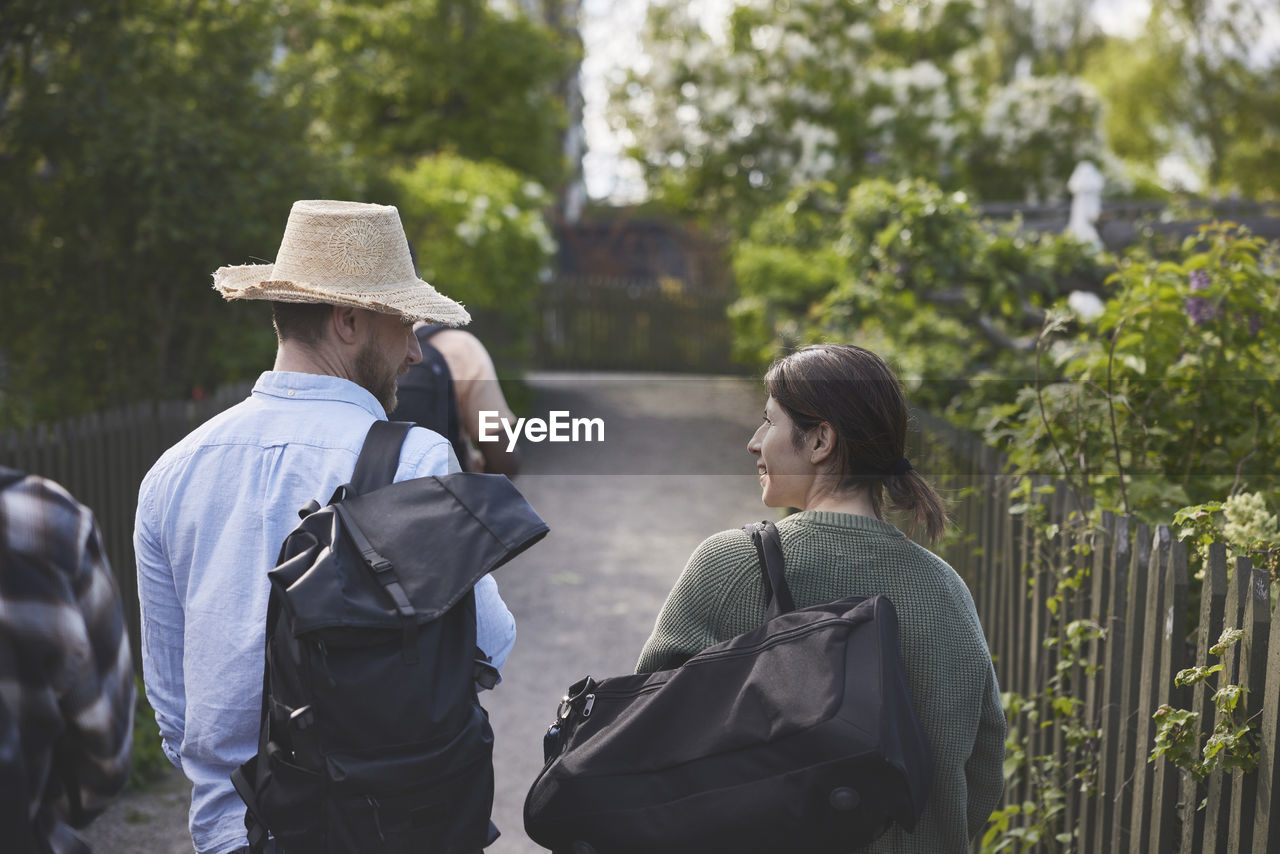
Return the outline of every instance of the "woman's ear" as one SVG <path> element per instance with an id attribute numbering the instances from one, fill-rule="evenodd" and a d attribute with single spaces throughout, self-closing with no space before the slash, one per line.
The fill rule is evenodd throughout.
<path id="1" fill-rule="evenodd" d="M 828 422 L 821 422 L 809 433 L 810 462 L 815 465 L 823 463 L 833 456 L 835 448 L 835 431 Z"/>

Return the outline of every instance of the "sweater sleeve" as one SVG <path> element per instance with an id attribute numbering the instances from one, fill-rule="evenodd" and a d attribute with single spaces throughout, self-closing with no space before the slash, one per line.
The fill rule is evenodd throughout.
<path id="1" fill-rule="evenodd" d="M 754 551 L 748 552 L 750 541 L 745 539 L 741 531 L 726 531 L 708 538 L 695 549 L 660 612 L 654 630 L 642 650 L 636 669 L 637 674 L 678 667 L 692 656 L 720 640 L 720 611 L 725 599 L 724 592 L 741 567 L 743 555 L 754 556 Z"/>
<path id="2" fill-rule="evenodd" d="M 971 839 L 980 834 L 992 812 L 999 803 L 1004 788 L 1003 769 L 1006 733 L 1006 720 L 993 667 L 988 673 L 978 729 L 972 753 L 965 765 L 968 794 L 968 834 Z"/>

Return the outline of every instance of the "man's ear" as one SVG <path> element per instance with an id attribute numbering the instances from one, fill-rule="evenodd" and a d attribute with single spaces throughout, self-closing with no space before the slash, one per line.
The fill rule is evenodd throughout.
<path id="1" fill-rule="evenodd" d="M 811 463 L 819 464 L 832 457 L 835 447 L 835 433 L 830 423 L 822 422 L 810 431 L 808 443 Z"/>
<path id="2" fill-rule="evenodd" d="M 356 345 L 360 342 L 363 331 L 363 319 L 360 309 L 354 307 L 337 305 L 333 307 L 330 317 L 330 325 L 337 340 L 345 345 Z"/>

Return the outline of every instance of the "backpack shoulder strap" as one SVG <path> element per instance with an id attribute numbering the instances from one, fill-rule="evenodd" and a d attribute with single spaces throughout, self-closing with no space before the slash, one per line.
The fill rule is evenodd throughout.
<path id="1" fill-rule="evenodd" d="M 765 583 L 765 591 L 767 606 L 766 619 L 772 619 L 781 614 L 795 610 L 794 601 L 785 578 L 785 558 L 782 550 L 780 537 L 775 525 L 769 520 L 744 526 L 751 537 L 756 549 Z"/>
<path id="2" fill-rule="evenodd" d="M 413 424 L 406 422 L 392 422 L 377 420 L 371 425 L 358 458 L 349 484 L 354 494 L 361 495 L 392 483 L 399 464 L 400 451 L 406 437 Z"/>
<path id="3" fill-rule="evenodd" d="M 416 336 L 421 343 L 425 343 L 436 334 L 444 329 L 449 328 L 444 324 L 437 323 L 433 324 L 427 324 L 415 330 Z"/>

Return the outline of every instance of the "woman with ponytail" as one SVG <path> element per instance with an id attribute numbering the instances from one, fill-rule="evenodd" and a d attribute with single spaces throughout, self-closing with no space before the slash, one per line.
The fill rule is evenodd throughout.
<path id="1" fill-rule="evenodd" d="M 853 595 L 886 595 L 898 613 L 902 652 L 914 705 L 933 749 L 935 766 L 932 794 L 913 834 L 896 825 L 867 850 L 881 852 L 963 853 L 982 829 L 1002 794 L 1005 721 L 991 659 L 970 592 L 952 568 L 914 539 L 921 535 L 932 544 L 943 534 L 946 520 L 942 499 L 905 456 L 909 411 L 899 383 L 884 362 L 871 352 L 851 345 L 817 345 L 801 349 L 775 362 L 764 377 L 768 395 L 763 420 L 746 447 L 756 460 L 765 506 L 800 510 L 777 523 L 787 565 L 786 578 L 798 608 Z M 739 529 L 712 535 L 695 550 L 665 604 L 637 665 L 638 673 L 674 667 L 705 648 L 757 627 L 765 620 L 765 592 L 756 551 L 748 533 Z M 907 514 L 907 534 L 882 518 L 886 505 Z"/>

